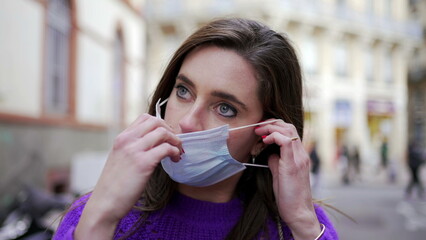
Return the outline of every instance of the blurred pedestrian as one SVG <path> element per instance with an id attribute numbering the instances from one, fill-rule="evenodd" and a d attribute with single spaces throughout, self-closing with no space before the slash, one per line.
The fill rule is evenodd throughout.
<path id="1" fill-rule="evenodd" d="M 350 162 L 348 147 L 344 144 L 343 144 L 340 149 L 339 154 L 339 162 L 341 167 L 342 179 L 342 183 L 346 185 L 350 184 Z"/>
<path id="2" fill-rule="evenodd" d="M 317 143 L 315 142 L 313 142 L 309 154 L 311 162 L 311 170 L 312 182 L 311 184 L 313 193 L 316 193 L 318 190 L 319 185 L 320 181 L 320 167 L 321 163 L 320 158 L 317 151 Z"/>
<path id="3" fill-rule="evenodd" d="M 361 163 L 359 151 L 358 146 L 355 145 L 351 150 L 349 157 L 349 161 L 348 165 L 349 171 L 348 169 L 350 181 L 359 180 L 361 180 Z"/>
<path id="4" fill-rule="evenodd" d="M 418 143 L 414 142 L 413 142 L 409 144 L 408 151 L 408 164 L 410 175 L 410 179 L 408 185 L 407 185 L 405 194 L 407 199 L 411 199 L 413 189 L 417 187 L 417 193 L 419 198 L 422 199 L 424 196 L 424 190 L 420 175 L 419 174 L 421 166 L 424 162 L 422 149 L 419 147 Z"/>
<path id="5" fill-rule="evenodd" d="M 358 176 L 362 175 L 361 174 L 361 161 L 358 147 L 356 145 L 354 148 L 352 159 L 353 157 L 354 166 L 357 177 Z"/>
<path id="6" fill-rule="evenodd" d="M 216 20 L 206 24 L 189 37 L 174 54 L 163 75 L 154 93 L 148 114 L 143 114 L 116 138 L 104 168 L 93 192 L 78 200 L 63 219 L 54 239 L 151 239 L 310 239 L 333 240 L 338 238 L 335 229 L 323 210 L 312 198 L 309 177 L 309 157 L 300 138 L 303 134 L 302 77 L 297 55 L 286 36 L 278 33 L 261 23 L 246 19 L 232 18 Z"/>
<path id="7" fill-rule="evenodd" d="M 387 138 L 384 138 L 381 145 L 380 149 L 381 157 L 381 168 L 386 171 L 388 166 L 388 145 Z"/>

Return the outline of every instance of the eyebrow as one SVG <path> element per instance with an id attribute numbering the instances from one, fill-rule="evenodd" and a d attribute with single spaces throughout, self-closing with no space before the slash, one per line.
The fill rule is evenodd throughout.
<path id="1" fill-rule="evenodd" d="M 175 78 L 178 80 L 180 80 L 184 82 L 194 88 L 195 88 L 195 85 L 189 78 L 182 74 L 180 74 Z"/>
<path id="2" fill-rule="evenodd" d="M 226 100 L 233 102 L 239 105 L 245 110 L 247 110 L 247 106 L 242 102 L 235 96 L 231 94 L 221 91 L 214 91 L 210 94 L 213 96 L 225 99 Z M 195 88 L 195 85 L 189 78 L 182 74 L 180 74 L 175 78 L 182 81 L 194 88 Z"/>
<path id="3" fill-rule="evenodd" d="M 213 96 L 225 99 L 229 101 L 231 101 L 239 105 L 245 110 L 247 110 L 247 108 L 245 104 L 237 99 L 234 95 L 230 94 L 220 91 L 213 91 L 211 95 L 213 95 Z"/>

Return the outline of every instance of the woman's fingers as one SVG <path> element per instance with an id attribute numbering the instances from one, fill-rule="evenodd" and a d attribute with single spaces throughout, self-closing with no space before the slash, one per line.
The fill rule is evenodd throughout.
<path id="1" fill-rule="evenodd" d="M 153 148 L 147 152 L 151 155 L 151 156 L 157 159 L 162 159 L 168 156 L 170 157 L 172 161 L 176 162 L 180 160 L 181 151 L 180 150 L 178 147 L 171 145 L 168 143 L 163 143 L 154 148 Z"/>
<path id="2" fill-rule="evenodd" d="M 261 126 L 255 129 L 255 133 L 261 136 L 265 144 L 277 144 L 280 148 L 280 155 L 274 154 L 269 157 L 268 162 L 269 168 L 271 172 L 273 180 L 273 187 L 278 209 L 281 217 L 293 231 L 298 232 L 307 226 L 299 223 L 317 221 L 312 202 L 312 196 L 310 191 L 309 170 L 309 165 L 310 161 L 309 156 L 306 152 L 294 126 L 283 121 L 278 121 L 273 123 Z"/>
<path id="3" fill-rule="evenodd" d="M 149 115 L 151 114 L 145 113 L 143 114 L 142 114 L 127 127 L 130 128 L 131 128 L 143 122 L 153 116 Z"/>
<path id="4" fill-rule="evenodd" d="M 281 158 L 280 164 L 286 164 L 281 168 L 285 170 L 286 174 L 293 175 L 298 174 L 299 171 L 304 168 L 306 159 L 304 158 L 303 147 L 299 139 L 295 140 L 289 137 L 285 136 L 278 132 L 274 132 L 263 139 L 265 144 L 277 144 L 281 149 L 279 158 Z M 299 150 L 301 145 L 302 151 Z M 275 166 L 279 168 L 279 165 Z"/>
<path id="5" fill-rule="evenodd" d="M 278 167 L 279 161 L 280 159 L 278 155 L 274 154 L 270 156 L 268 160 L 268 165 L 273 177 L 273 183 L 275 183 L 278 181 L 275 181 L 278 175 Z"/>
<path id="6" fill-rule="evenodd" d="M 157 165 L 160 160 L 168 156 L 174 161 L 180 161 L 180 156 L 183 152 L 181 140 L 173 133 L 171 128 L 162 120 L 149 115 L 143 115 L 135 122 L 138 124 L 134 124 L 123 132 L 115 139 L 113 151 L 119 153 L 126 158 L 127 161 L 134 161 L 134 164 L 143 168 L 151 169 Z M 156 153 L 153 156 L 152 153 Z"/>
<path id="7" fill-rule="evenodd" d="M 148 114 L 143 114 L 133 123 L 125 130 L 124 130 L 122 134 L 130 138 L 134 138 L 141 137 L 159 127 L 164 127 L 167 131 L 174 132 L 172 128 L 166 124 L 164 120 L 155 117 Z"/>
<path id="8" fill-rule="evenodd" d="M 170 126 L 167 125 L 162 119 L 156 118 L 150 115 L 144 114 L 133 123 L 132 125 L 117 136 L 114 142 L 113 150 L 118 150 L 122 148 L 131 146 L 136 145 L 134 150 L 146 151 L 151 149 L 163 142 L 167 142 L 179 148 L 183 152 L 181 144 L 181 140 L 176 136 Z"/>
<path id="9" fill-rule="evenodd" d="M 291 124 L 286 123 L 282 120 L 280 120 L 270 124 L 262 125 L 258 127 L 255 129 L 255 133 L 261 136 L 266 136 L 272 133 L 277 132 L 282 134 L 291 138 L 298 137 L 297 129 Z"/>
<path id="10" fill-rule="evenodd" d="M 181 141 L 175 134 L 163 127 L 159 127 L 149 132 L 142 137 L 136 143 L 139 148 L 144 151 L 147 151 L 153 148 L 162 143 L 168 143 L 173 146 L 177 147 L 180 153 L 184 152 L 183 151 L 182 147 L 182 143 Z"/>

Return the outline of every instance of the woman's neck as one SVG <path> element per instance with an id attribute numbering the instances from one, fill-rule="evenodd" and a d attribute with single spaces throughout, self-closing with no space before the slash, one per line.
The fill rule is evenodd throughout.
<path id="1" fill-rule="evenodd" d="M 235 196 L 235 192 L 236 186 L 242 174 L 243 173 L 239 173 L 226 179 L 220 182 L 210 186 L 204 187 L 195 187 L 187 185 L 181 184 L 178 185 L 178 191 L 183 194 L 189 197 L 200 200 L 218 203 L 224 203 L 229 201 Z"/>

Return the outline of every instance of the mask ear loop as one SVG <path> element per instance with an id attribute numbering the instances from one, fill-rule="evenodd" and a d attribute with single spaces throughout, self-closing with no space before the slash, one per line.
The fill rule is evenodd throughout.
<path id="1" fill-rule="evenodd" d="M 228 130 L 231 131 L 238 130 L 242 129 L 256 126 L 261 125 L 263 125 L 276 122 L 280 120 L 278 119 L 274 119 L 276 120 L 272 120 L 264 122 L 252 124 L 244 126 L 233 128 Z M 243 163 L 243 165 L 248 166 L 256 167 L 269 168 L 269 166 L 265 165 L 255 164 L 255 157 L 253 154 L 252 159 L 252 163 Z"/>
<path id="2" fill-rule="evenodd" d="M 269 168 L 269 166 L 265 165 L 256 164 L 248 163 L 243 163 L 244 166 L 258 167 L 265 168 Z"/>
<path id="3" fill-rule="evenodd" d="M 159 98 L 157 102 L 155 107 L 156 109 L 156 117 L 161 119 L 161 109 L 160 107 L 165 104 L 168 100 L 168 98 L 161 102 L 161 98 Z"/>
<path id="4" fill-rule="evenodd" d="M 263 125 L 273 123 L 279 121 L 279 119 L 274 119 L 276 120 L 272 120 L 264 122 L 257 123 L 243 126 L 229 129 L 229 131 L 239 130 L 241 129 L 257 126 L 259 125 Z"/>
<path id="5" fill-rule="evenodd" d="M 252 163 L 243 163 L 243 165 L 248 166 L 257 167 L 268 168 L 270 168 L 266 165 L 255 164 L 255 160 L 256 156 L 252 155 Z"/>

